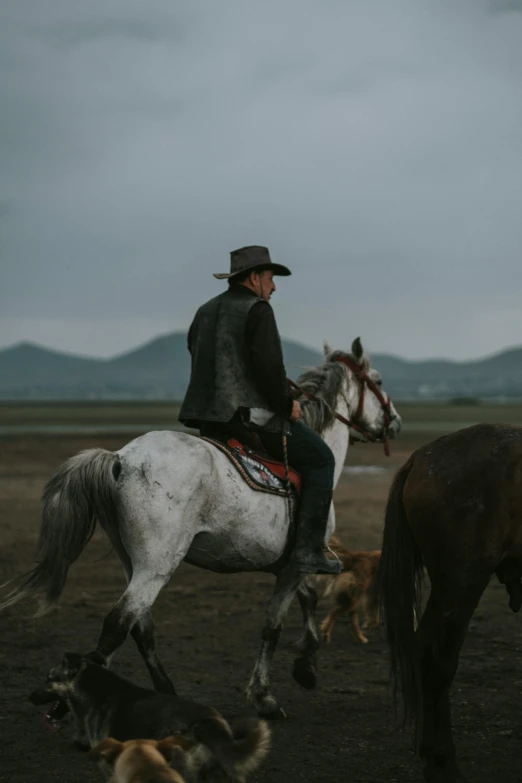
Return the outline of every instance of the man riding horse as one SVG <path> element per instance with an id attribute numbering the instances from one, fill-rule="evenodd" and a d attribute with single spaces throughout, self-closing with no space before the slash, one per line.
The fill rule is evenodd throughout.
<path id="1" fill-rule="evenodd" d="M 277 460 L 285 460 L 285 437 L 288 462 L 301 474 L 303 483 L 297 522 L 296 540 L 291 562 L 298 572 L 305 574 L 338 574 L 343 568 L 337 559 L 328 559 L 324 553 L 326 528 L 332 499 L 335 461 L 331 450 L 321 437 L 303 422 L 300 402 L 292 397 L 287 381 L 280 339 L 270 299 L 276 288 L 273 278 L 292 274 L 287 267 L 271 261 L 268 248 L 260 246 L 249 246 L 231 252 L 231 272 L 213 275 L 219 279 L 228 279 L 228 289 L 199 308 L 189 330 L 188 345 L 192 360 L 191 378 L 179 417 L 185 425 L 200 430 L 201 435 L 225 441 L 232 437 L 253 448 L 263 448 Z"/>

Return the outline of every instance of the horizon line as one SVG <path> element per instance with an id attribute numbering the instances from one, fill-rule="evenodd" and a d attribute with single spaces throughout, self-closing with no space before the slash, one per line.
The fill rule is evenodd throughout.
<path id="1" fill-rule="evenodd" d="M 83 360 L 109 363 L 142 349 L 156 341 L 177 335 L 186 336 L 188 331 L 176 330 L 175 331 L 162 333 L 133 347 L 117 353 L 109 357 L 98 356 L 89 354 L 77 353 L 71 351 L 53 347 L 29 340 L 23 340 L 4 346 L 0 346 L 0 354 L 25 346 L 36 348 L 48 352 Z M 504 347 L 494 352 L 474 358 L 458 359 L 437 356 L 431 357 L 407 358 L 403 357 L 398 354 L 378 351 L 369 352 L 370 357 L 377 355 L 383 357 L 392 358 L 407 363 L 430 362 L 445 362 L 455 364 L 465 364 L 486 361 L 511 351 L 522 350 L 522 344 L 517 344 Z M 283 342 L 290 343 L 323 356 L 321 349 L 313 347 L 294 339 L 282 337 Z"/>

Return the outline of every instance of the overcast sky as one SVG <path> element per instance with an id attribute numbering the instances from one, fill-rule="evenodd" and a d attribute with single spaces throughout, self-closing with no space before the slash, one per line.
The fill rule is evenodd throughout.
<path id="1" fill-rule="evenodd" d="M 273 260 L 289 265 L 294 276 L 282 280 L 273 301 L 282 335 L 318 347 L 324 338 L 344 349 L 359 333 L 369 352 L 390 352 L 406 357 L 476 358 L 522 342 L 522 0 L 97 0 L 15 0 L 2 4 L 0 15 L 0 348 L 24 339 L 82 354 L 109 356 L 163 333 L 187 328 L 198 304 L 224 289 L 211 272 L 228 271 L 230 250 L 246 244 L 268 244 Z"/>

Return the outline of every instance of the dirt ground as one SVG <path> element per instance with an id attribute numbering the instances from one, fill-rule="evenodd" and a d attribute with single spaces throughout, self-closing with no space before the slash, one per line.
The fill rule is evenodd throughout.
<path id="1" fill-rule="evenodd" d="M 368 646 L 354 640 L 345 621 L 336 626 L 331 645 L 321 647 L 319 687 L 313 692 L 301 690 L 289 676 L 301 623 L 298 608 L 291 609 L 273 666 L 273 689 L 288 714 L 288 720 L 273 725 L 273 749 L 266 763 L 253 779 L 254 783 L 300 781 L 351 783 L 421 781 L 421 763 L 412 755 L 408 736 L 394 729 L 387 686 L 387 654 L 381 630 L 372 632 Z M 32 620 L 28 604 L 0 615 L 0 733 L 0 779 L 1 783 L 102 782 L 99 770 L 71 745 L 69 729 L 52 736 L 43 729 L 42 710 L 28 703 L 27 696 L 66 651 L 90 651 L 96 643 L 103 617 L 123 589 L 123 576 L 119 565 L 102 533 L 98 532 L 77 565 L 72 569 L 59 609 L 43 619 Z M 231 719 L 245 711 L 243 691 L 257 652 L 265 608 L 273 579 L 264 575 L 218 576 L 183 565 L 154 605 L 160 651 L 180 693 L 215 706 Z M 465 644 L 453 693 L 455 735 L 464 772 L 472 783 L 514 783 L 522 780 L 520 753 L 522 672 L 519 665 L 522 637 L 520 619 L 509 611 L 504 589 L 492 581 L 476 613 Z M 0 582 L 12 577 L 30 567 L 40 523 L 40 496 L 44 483 L 67 457 L 94 444 L 115 450 L 129 439 L 124 437 L 70 437 L 26 438 L 0 439 Z M 348 465 L 385 465 L 384 473 L 345 473 L 336 494 L 339 534 L 351 548 L 378 548 L 386 496 L 394 471 L 417 444 L 411 437 L 393 444 L 393 456 L 386 462 L 378 446 L 358 446 L 349 452 Z M 130 640 L 115 657 L 114 670 L 146 686 L 147 674 Z M 322 619 L 327 607 L 321 601 L 319 615 Z"/>

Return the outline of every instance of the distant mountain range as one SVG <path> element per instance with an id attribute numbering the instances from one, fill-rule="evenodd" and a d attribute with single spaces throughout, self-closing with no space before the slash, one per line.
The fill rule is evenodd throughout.
<path id="1" fill-rule="evenodd" d="M 136 349 L 110 359 L 91 359 L 53 350 L 30 343 L 22 343 L 0 351 L 0 399 L 182 399 L 188 382 L 190 365 L 185 333 L 172 333 L 155 339 Z M 471 362 L 458 362 L 446 360 L 409 361 L 388 354 L 373 354 L 372 365 L 382 373 L 386 390 L 395 399 L 419 399 L 476 397 L 483 398 L 522 397 L 522 347 L 504 351 L 495 355 Z M 290 377 L 296 379 L 303 369 L 320 363 L 323 357 L 319 352 L 292 341 L 282 340 L 286 366 Z"/>

